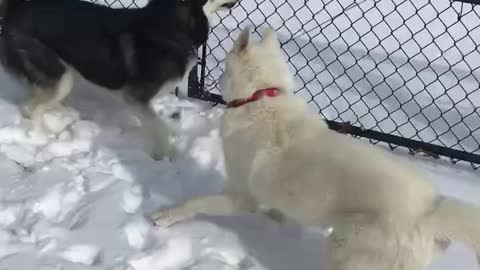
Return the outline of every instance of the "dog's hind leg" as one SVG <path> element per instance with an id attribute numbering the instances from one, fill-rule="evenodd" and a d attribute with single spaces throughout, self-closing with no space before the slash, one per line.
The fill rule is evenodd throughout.
<path id="1" fill-rule="evenodd" d="M 31 92 L 31 99 L 22 107 L 22 113 L 27 117 L 32 119 L 34 123 L 34 130 L 39 130 L 42 126 L 43 114 L 48 107 L 55 106 L 60 106 L 61 102 L 71 91 L 73 84 L 73 75 L 66 65 L 55 52 L 36 39 L 29 37 L 23 36 L 17 33 L 11 33 L 5 40 L 5 48 L 7 57 L 4 62 L 8 70 L 19 77 L 26 79 L 27 86 Z"/>
<path id="2" fill-rule="evenodd" d="M 478 261 L 480 264 L 480 207 L 477 205 L 461 201 L 456 199 L 443 196 L 440 196 L 435 206 L 433 211 L 422 220 L 422 226 L 426 226 L 426 229 L 436 234 L 437 243 L 444 243 L 446 248 L 448 243 L 451 241 L 463 242 L 473 248 L 477 254 Z M 443 246 L 439 246 L 440 250 Z"/>
<path id="3" fill-rule="evenodd" d="M 72 72 L 67 70 L 61 77 L 55 86 L 51 88 L 42 88 L 35 85 L 33 91 L 33 96 L 26 108 L 26 111 L 30 112 L 31 116 L 34 126 L 34 131 L 43 131 L 43 116 L 46 110 L 53 108 L 63 108 L 62 102 L 68 95 L 71 91 L 73 87 L 73 76 Z"/>

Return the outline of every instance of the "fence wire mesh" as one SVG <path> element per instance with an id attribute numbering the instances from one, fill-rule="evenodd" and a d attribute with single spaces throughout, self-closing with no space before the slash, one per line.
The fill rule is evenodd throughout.
<path id="1" fill-rule="evenodd" d="M 147 0 L 85 0 L 83 1 L 87 1 L 102 5 L 108 6 L 114 8 L 136 8 L 143 7 L 149 1 Z"/>
<path id="2" fill-rule="evenodd" d="M 254 26 L 255 35 L 260 35 L 262 26 L 270 25 L 276 29 L 295 79 L 295 93 L 305 98 L 309 105 L 328 120 L 332 127 L 357 135 L 391 143 L 390 148 L 396 148 L 394 144 L 408 147 L 411 154 L 421 152 L 437 157 L 441 155 L 449 157 L 454 163 L 459 159 L 469 161 L 475 170 L 480 162 L 480 114 L 480 83 L 480 8 L 473 4 L 440 0 L 356 0 L 317 0 L 313 1 L 291 0 L 242 0 L 239 6 L 229 13 L 219 13 L 212 22 L 213 28 L 210 35 L 204 60 L 199 69 L 206 75 L 194 96 L 221 103 L 217 81 L 223 70 L 225 57 L 239 31 L 248 25 Z"/>
<path id="3" fill-rule="evenodd" d="M 453 163 L 459 160 L 468 161 L 475 170 L 480 162 L 480 117 L 479 113 L 480 99 L 480 8 L 474 4 L 478 1 L 454 2 L 447 0 L 241 0 L 238 6 L 229 12 L 216 13 L 211 21 L 212 28 L 208 43 L 198 51 L 202 60 L 192 73 L 189 88 L 189 96 L 217 103 L 222 102 L 217 82 L 224 69 L 224 59 L 241 29 L 248 25 L 254 27 L 254 35 L 260 35 L 262 27 L 269 25 L 276 29 L 295 80 L 295 93 L 303 97 L 309 105 L 326 119 L 332 128 L 357 136 L 369 138 L 374 143 L 380 141 L 387 142 L 392 150 L 399 145 L 407 147 L 412 154 L 422 152 L 435 157 L 439 155 L 449 157 Z M 144 6 L 148 0 L 92 0 L 113 7 L 135 8 Z"/>

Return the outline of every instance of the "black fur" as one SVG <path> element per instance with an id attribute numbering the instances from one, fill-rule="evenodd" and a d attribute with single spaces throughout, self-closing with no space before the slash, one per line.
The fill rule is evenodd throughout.
<path id="1" fill-rule="evenodd" d="M 147 103 L 166 81 L 182 77 L 186 71 L 188 61 L 196 56 L 193 50 L 206 41 L 209 29 L 208 20 L 201 9 L 207 0 L 152 0 L 146 7 L 138 9 L 114 9 L 78 0 L 0 0 L 4 2 L 0 9 L 4 16 L 3 32 L 0 41 L 0 57 L 5 68 L 12 73 L 27 80 L 31 84 L 47 91 L 55 86 L 66 70 L 65 62 L 76 70 L 86 79 L 96 84 L 113 90 L 124 89 L 130 98 L 141 103 Z"/>

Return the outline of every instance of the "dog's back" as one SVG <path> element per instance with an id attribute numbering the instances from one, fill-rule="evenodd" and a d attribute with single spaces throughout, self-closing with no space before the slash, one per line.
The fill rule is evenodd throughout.
<path id="1" fill-rule="evenodd" d="M 17 54 L 16 58 L 24 58 L 19 51 L 36 54 L 55 54 L 72 67 L 88 80 L 101 86 L 111 89 L 118 89 L 126 86 L 145 87 L 145 83 L 155 84 L 155 90 L 164 82 L 165 78 L 172 79 L 183 75 L 189 60 L 193 54 L 193 50 L 204 42 L 208 33 L 208 21 L 197 1 L 186 2 L 183 6 L 176 0 L 162 0 L 150 1 L 146 7 L 135 9 L 115 9 L 79 0 L 38 0 L 30 1 L 4 0 L 4 27 L 3 42 L 9 43 L 3 53 L 3 59 Z M 9 68 L 18 69 L 18 67 L 9 65 L 13 59 L 3 62 Z M 39 71 L 29 71 L 24 67 L 19 73 L 28 74 Z M 42 60 L 32 66 L 53 66 L 52 63 L 42 65 Z"/>
<path id="2" fill-rule="evenodd" d="M 117 45 L 120 32 L 127 32 L 135 19 L 135 12 L 127 9 L 113 9 L 78 0 L 52 0 L 30 1 L 18 1 L 10 0 L 5 10 L 5 21 L 3 39 L 5 49 L 2 53 L 2 58 L 7 58 L 6 64 L 7 68 L 18 69 L 22 67 L 14 62 L 21 62 L 22 56 L 18 53 L 24 52 L 32 54 L 58 55 L 86 78 L 95 83 L 111 88 L 118 88 L 124 85 L 127 74 L 121 48 Z M 48 61 L 50 57 L 36 55 L 32 58 L 37 58 L 40 66 L 46 66 L 41 70 L 48 73 L 49 66 Z M 35 71 L 23 69 L 19 72 L 28 75 Z M 32 49 L 32 47 L 42 47 L 46 49 Z"/>

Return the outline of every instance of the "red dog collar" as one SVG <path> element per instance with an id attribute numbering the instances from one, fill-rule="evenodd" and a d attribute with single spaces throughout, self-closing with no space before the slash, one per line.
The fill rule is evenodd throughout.
<path id="1" fill-rule="evenodd" d="M 227 108 L 235 108 L 251 102 L 257 101 L 257 100 L 261 99 L 266 96 L 271 97 L 279 96 L 280 92 L 278 88 L 267 88 L 260 90 L 256 91 L 253 95 L 246 99 L 237 99 L 233 100 L 227 104 Z"/>

